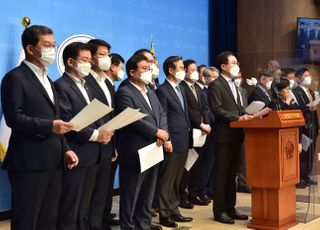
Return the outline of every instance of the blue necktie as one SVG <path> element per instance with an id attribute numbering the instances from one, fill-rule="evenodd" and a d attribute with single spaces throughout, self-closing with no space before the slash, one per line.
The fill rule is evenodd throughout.
<path id="1" fill-rule="evenodd" d="M 182 94 L 181 90 L 178 84 L 175 88 L 176 88 L 178 97 L 182 106 L 183 110 L 185 110 L 183 97 Z"/>

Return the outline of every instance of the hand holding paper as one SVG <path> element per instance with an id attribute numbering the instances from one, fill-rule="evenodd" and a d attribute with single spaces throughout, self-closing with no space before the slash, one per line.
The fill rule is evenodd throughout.
<path id="1" fill-rule="evenodd" d="M 245 111 L 249 114 L 251 114 L 251 115 L 256 113 L 263 109 L 265 107 L 265 103 L 260 101 L 253 101 L 250 105 L 246 107 Z"/>
<path id="2" fill-rule="evenodd" d="M 73 124 L 73 130 L 78 131 L 79 131 L 91 124 L 99 119 L 112 111 L 113 109 L 107 106 L 98 100 L 94 99 L 75 116 L 74 115 L 73 119 L 69 122 Z"/>
<path id="3" fill-rule="evenodd" d="M 140 161 L 140 171 L 141 173 L 157 164 L 163 160 L 164 158 L 163 152 L 163 148 L 162 146 L 158 147 L 155 142 L 138 150 L 139 157 Z"/>
<path id="4" fill-rule="evenodd" d="M 205 143 L 207 135 L 208 134 L 203 134 L 202 130 L 198 129 L 193 129 L 193 146 L 196 147 L 202 147 Z"/>

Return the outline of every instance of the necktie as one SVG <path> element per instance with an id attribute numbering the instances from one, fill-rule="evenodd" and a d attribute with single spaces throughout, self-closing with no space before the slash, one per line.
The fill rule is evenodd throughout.
<path id="1" fill-rule="evenodd" d="M 309 99 L 310 104 L 313 100 L 313 98 L 311 94 L 309 89 L 307 89 L 307 95 Z"/>
<path id="2" fill-rule="evenodd" d="M 177 94 L 183 109 L 184 110 L 185 110 L 183 96 L 180 88 L 178 84 L 175 88 L 176 88 Z"/>
<path id="3" fill-rule="evenodd" d="M 198 100 L 197 93 L 194 85 L 191 85 L 191 89 L 196 99 L 197 100 Z"/>

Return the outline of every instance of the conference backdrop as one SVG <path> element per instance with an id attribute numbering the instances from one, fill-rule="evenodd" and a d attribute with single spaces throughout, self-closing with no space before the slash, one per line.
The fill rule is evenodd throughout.
<path id="1" fill-rule="evenodd" d="M 0 81 L 5 73 L 16 66 L 21 50 L 21 42 L 20 38 L 24 28 L 21 24 L 22 17 L 28 16 L 31 20 L 31 25 L 39 24 L 48 26 L 54 30 L 54 36 L 58 47 L 73 40 L 85 40 L 91 37 L 103 39 L 112 44 L 111 52 L 119 53 L 126 60 L 137 50 L 141 48 L 150 48 L 151 38 L 153 36 L 155 52 L 160 64 L 160 84 L 164 79 L 162 64 L 166 57 L 173 55 L 179 55 L 187 59 L 193 59 L 199 64 L 208 64 L 208 0 L 155 0 L 151 1 L 125 0 L 96 0 L 92 1 L 74 0 L 15 0 L 1 0 L 0 26 L 1 30 L 0 41 Z M 10 210 L 10 188 L 5 171 L 0 170 L 0 212 Z M 56 80 L 60 75 L 57 62 L 49 67 L 49 75 L 52 80 Z M 0 154 L 7 145 L 0 141 Z M 119 186 L 116 178 L 115 187 Z M 0 118 L 3 113 L 0 109 Z"/>

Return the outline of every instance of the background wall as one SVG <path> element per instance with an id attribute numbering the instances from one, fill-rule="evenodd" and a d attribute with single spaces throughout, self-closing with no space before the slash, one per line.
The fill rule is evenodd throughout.
<path id="1" fill-rule="evenodd" d="M 24 16 L 30 17 L 32 24 L 40 24 L 48 26 L 54 30 L 57 44 L 61 44 L 67 37 L 77 34 L 85 34 L 108 41 L 112 46 L 111 52 L 119 53 L 127 60 L 135 51 L 141 48 L 150 48 L 151 34 L 154 38 L 155 52 L 160 64 L 170 55 L 180 55 L 187 59 L 193 59 L 199 64 L 208 64 L 208 0 L 190 0 L 186 1 L 172 0 L 157 0 L 149 1 L 127 0 L 96 0 L 92 1 L 66 0 L 1 0 L 0 26 L 1 30 L 0 43 L 0 81 L 7 71 L 16 66 L 21 46 L 20 38 L 23 28 L 20 22 Z M 10 193 L 9 186 L 5 172 L 0 169 L 0 212 L 10 209 Z M 54 80 L 60 76 L 55 63 L 49 67 L 49 76 Z M 161 65 L 160 82 L 164 79 Z"/>
<path id="2" fill-rule="evenodd" d="M 241 64 L 242 75 L 250 78 L 256 75 L 258 69 L 267 67 L 267 62 L 271 59 L 279 60 L 282 66 L 291 66 L 297 64 L 295 59 L 296 39 L 296 25 L 297 17 L 309 17 L 313 18 L 320 17 L 318 10 L 320 6 L 316 7 L 315 3 L 320 1 L 308 0 L 249 0 L 238 0 L 238 37 L 237 41 L 238 51 L 238 58 Z"/>

